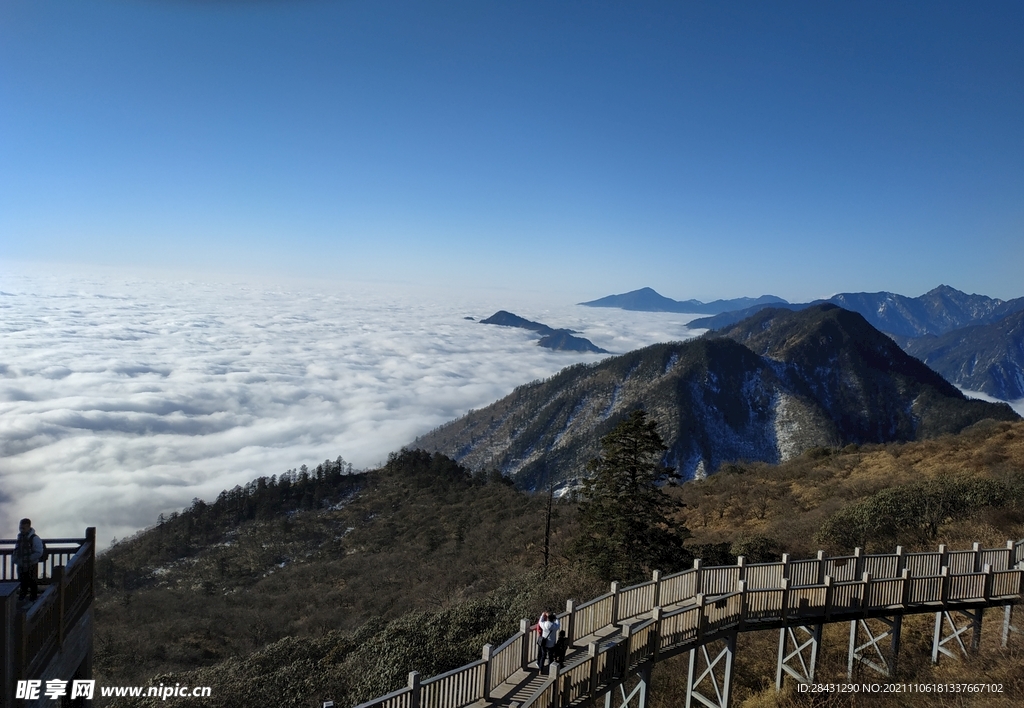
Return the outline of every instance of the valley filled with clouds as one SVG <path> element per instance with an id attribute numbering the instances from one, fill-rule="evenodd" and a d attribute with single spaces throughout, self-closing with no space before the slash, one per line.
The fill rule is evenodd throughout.
<path id="1" fill-rule="evenodd" d="M 654 342 L 689 338 L 685 315 L 584 308 L 569 303 L 494 291 L 450 293 L 386 286 L 332 284 L 274 286 L 246 283 L 143 279 L 110 274 L 65 276 L 27 270 L 0 274 L 0 535 L 14 535 L 18 517 L 30 516 L 41 536 L 79 536 L 86 526 L 97 526 L 101 546 L 154 523 L 158 514 L 187 506 L 194 497 L 213 499 L 223 489 L 341 455 L 358 468 L 369 467 L 431 428 L 505 395 L 518 385 L 548 376 L 575 362 L 599 360 L 601 355 L 549 351 L 537 346 L 534 333 L 475 322 L 501 308 L 554 327 L 573 328 L 602 348 L 618 354 Z"/>

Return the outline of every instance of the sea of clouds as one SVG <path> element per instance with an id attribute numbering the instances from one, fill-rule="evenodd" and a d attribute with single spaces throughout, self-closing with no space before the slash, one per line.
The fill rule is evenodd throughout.
<path id="1" fill-rule="evenodd" d="M 8 270 L 0 272 L 0 537 L 13 537 L 19 517 L 29 516 L 44 537 L 80 536 L 86 526 L 97 526 L 101 546 L 153 524 L 159 514 L 186 507 L 195 497 L 211 500 L 224 488 L 341 456 L 359 468 L 368 468 L 437 425 L 496 400 L 520 384 L 549 376 L 573 362 L 599 360 L 601 355 L 553 352 L 537 346 L 535 333 L 478 323 L 500 308 L 553 326 L 573 329 L 615 354 L 660 341 L 686 339 L 694 334 L 684 326 L 692 316 L 579 307 L 563 300 L 503 292 L 444 292 L 391 285 L 345 284 L 287 285 L 52 273 Z"/>

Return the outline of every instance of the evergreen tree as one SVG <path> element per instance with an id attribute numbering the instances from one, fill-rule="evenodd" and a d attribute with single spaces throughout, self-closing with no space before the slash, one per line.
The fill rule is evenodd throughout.
<path id="1" fill-rule="evenodd" d="M 580 496 L 579 518 L 582 532 L 573 547 L 581 561 L 590 566 L 603 578 L 624 581 L 638 579 L 656 569 L 668 572 L 689 564 L 692 560 L 681 544 L 689 535 L 687 530 L 672 519 L 671 514 L 681 506 L 662 490 L 661 483 L 674 483 L 678 478 L 674 470 L 662 464 L 663 454 L 667 449 L 656 429 L 656 422 L 648 420 L 644 411 L 637 410 L 601 439 L 601 455 L 588 463 L 589 477 L 584 481 Z"/>

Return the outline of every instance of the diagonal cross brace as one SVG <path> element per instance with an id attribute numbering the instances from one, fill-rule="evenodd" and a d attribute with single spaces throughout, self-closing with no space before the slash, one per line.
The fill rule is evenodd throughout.
<path id="1" fill-rule="evenodd" d="M 781 690 L 785 673 L 801 683 L 813 683 L 817 661 L 819 656 L 822 632 L 822 624 L 816 624 L 812 628 L 802 625 L 780 628 L 779 648 L 776 675 L 776 685 L 777 691 Z M 800 643 L 796 630 L 802 632 L 805 637 L 804 641 Z M 799 668 L 791 663 L 795 657 L 799 660 Z M 786 653 L 790 645 L 795 648 L 791 651 Z M 809 656 L 805 657 L 806 650 L 809 650 Z"/>
<path id="2" fill-rule="evenodd" d="M 966 657 L 978 650 L 982 621 L 982 607 L 972 610 L 941 611 L 936 613 L 932 647 L 932 662 L 937 665 L 941 654 L 953 658 L 958 658 L 958 654 Z M 970 651 L 961 637 L 969 631 L 972 632 Z M 958 625 L 954 615 L 954 611 L 969 621 L 963 625 Z M 958 653 L 946 647 L 947 643 L 959 648 Z M 947 628 L 949 633 L 945 634 Z"/>
<path id="3" fill-rule="evenodd" d="M 708 643 L 690 651 L 686 704 L 686 708 L 692 708 L 695 702 L 709 708 L 729 708 L 731 695 L 732 668 L 736 647 L 737 634 L 735 632 L 724 638 L 725 645 L 713 659 L 708 651 Z M 710 679 L 710 683 L 715 693 L 715 697 L 709 697 L 698 690 L 704 679 Z M 703 656 L 704 670 L 697 676 L 698 656 Z M 723 674 L 720 682 L 715 670 L 719 663 L 723 663 Z"/>
<path id="4" fill-rule="evenodd" d="M 899 652 L 902 623 L 902 615 L 896 615 L 890 619 L 883 617 L 875 618 L 883 623 L 887 628 L 882 633 L 875 635 L 866 619 L 851 620 L 849 646 L 847 679 L 852 680 L 854 663 L 860 663 L 887 677 L 893 676 Z M 881 650 L 881 644 L 886 638 L 890 638 L 891 659 L 887 659 Z M 861 629 L 867 635 L 868 641 L 863 644 L 857 645 L 857 638 Z M 877 662 L 865 656 L 865 650 L 870 648 L 878 658 Z"/>
<path id="5" fill-rule="evenodd" d="M 617 686 L 618 697 L 614 697 L 615 689 L 605 694 L 604 708 L 634 708 L 633 700 L 636 699 L 635 708 L 646 708 L 646 701 L 650 680 L 651 666 L 649 665 L 637 673 L 638 682 L 627 695 L 626 686 L 624 681 Z M 613 704 L 613 700 L 620 701 Z"/>

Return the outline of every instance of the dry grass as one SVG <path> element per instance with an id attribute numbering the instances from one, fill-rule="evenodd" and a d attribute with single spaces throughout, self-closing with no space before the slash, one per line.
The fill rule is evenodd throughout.
<path id="1" fill-rule="evenodd" d="M 930 440 L 881 446 L 848 447 L 837 451 L 817 449 L 777 466 L 756 463 L 731 466 L 703 481 L 683 485 L 677 492 L 687 506 L 680 519 L 692 531 L 694 544 L 732 542 L 758 534 L 774 539 L 795 556 L 811 555 L 818 549 L 813 539 L 825 518 L 847 504 L 869 496 L 885 488 L 946 475 L 965 475 L 1003 480 L 1024 471 L 1024 422 L 1013 423 L 984 421 L 956 436 L 950 435 Z M 975 541 L 991 547 L 1002 546 L 1008 538 L 1024 538 L 1024 517 L 1019 509 L 988 510 L 967 521 L 949 524 L 940 529 L 939 538 L 951 548 L 968 546 Z"/>

